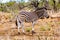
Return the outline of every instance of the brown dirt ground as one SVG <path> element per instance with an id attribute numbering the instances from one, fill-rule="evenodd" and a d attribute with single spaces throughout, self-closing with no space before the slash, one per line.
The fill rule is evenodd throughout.
<path id="1" fill-rule="evenodd" d="M 20 34 L 18 34 L 18 32 L 16 28 L 17 26 L 16 27 L 15 22 L 8 22 L 9 17 L 7 18 L 6 19 L 7 16 L 2 17 L 1 15 L 0 18 L 0 40 L 60 40 L 60 18 L 55 17 L 55 18 L 41 19 L 37 20 L 37 21 L 34 27 L 35 28 L 35 32 L 37 32 L 33 35 L 32 36 L 31 29 L 32 24 L 30 23 L 26 23 L 24 24 L 25 28 L 25 36 L 22 32 L 22 29 L 20 29 Z M 30 31 L 30 32 L 29 33 L 29 31 Z"/>

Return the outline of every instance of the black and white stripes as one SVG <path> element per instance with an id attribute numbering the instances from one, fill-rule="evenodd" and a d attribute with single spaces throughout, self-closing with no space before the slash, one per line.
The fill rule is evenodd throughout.
<path id="1" fill-rule="evenodd" d="M 17 19 L 18 31 L 19 33 L 19 28 L 22 27 L 23 32 L 25 32 L 24 29 L 24 22 L 31 22 L 32 24 L 32 33 L 34 30 L 34 25 L 35 21 L 36 21 L 41 18 L 45 18 L 44 17 L 48 18 L 49 16 L 46 11 L 47 9 L 43 7 L 44 8 L 36 9 L 35 11 L 31 12 L 26 11 L 22 11 L 17 15 Z M 22 25 L 22 26 L 21 27 L 21 25 Z"/>

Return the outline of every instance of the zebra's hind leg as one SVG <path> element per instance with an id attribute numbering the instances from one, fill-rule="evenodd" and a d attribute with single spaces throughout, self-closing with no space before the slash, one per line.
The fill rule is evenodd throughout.
<path id="1" fill-rule="evenodd" d="M 20 32 L 21 22 L 20 23 L 18 19 L 17 20 L 18 31 L 18 34 L 20 34 Z"/>

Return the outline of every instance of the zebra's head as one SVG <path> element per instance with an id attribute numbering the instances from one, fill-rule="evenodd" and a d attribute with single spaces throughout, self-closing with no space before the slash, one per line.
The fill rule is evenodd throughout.
<path id="1" fill-rule="evenodd" d="M 39 8 L 36 10 L 35 11 L 39 18 L 43 19 L 44 18 L 49 18 L 49 14 L 47 13 L 47 9 L 44 7 L 40 8 Z"/>
<path id="2" fill-rule="evenodd" d="M 44 12 L 41 18 L 49 18 L 49 14 L 46 12 Z"/>

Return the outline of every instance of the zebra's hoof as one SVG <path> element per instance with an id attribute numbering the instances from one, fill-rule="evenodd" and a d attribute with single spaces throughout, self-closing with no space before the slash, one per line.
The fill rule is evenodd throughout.
<path id="1" fill-rule="evenodd" d="M 17 33 L 20 34 L 20 32 Z"/>
<path id="2" fill-rule="evenodd" d="M 32 31 L 32 35 L 36 33 L 35 31 Z"/>

